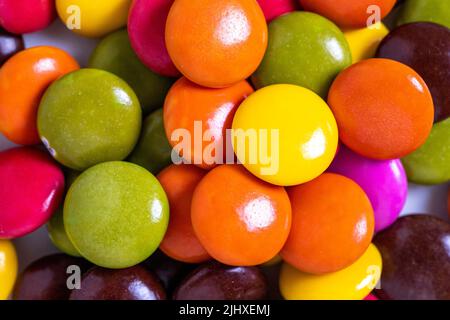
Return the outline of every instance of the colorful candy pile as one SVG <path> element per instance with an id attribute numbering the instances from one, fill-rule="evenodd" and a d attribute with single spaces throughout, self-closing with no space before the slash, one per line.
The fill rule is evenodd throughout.
<path id="1" fill-rule="evenodd" d="M 406 201 L 408 182 L 445 185 L 450 179 L 450 0 L 406 0 L 396 5 L 396 0 L 106 0 L 0 0 L 0 131 L 9 141 L 22 146 L 0 152 L 0 299 L 61 299 L 86 300 L 109 299 L 274 299 L 450 299 L 450 223 L 425 213 L 398 218 Z M 102 38 L 91 57 L 88 68 L 82 68 L 70 54 L 56 47 L 42 46 L 24 49 L 22 34 L 47 28 L 58 15 L 67 28 L 81 36 Z M 62 253 L 36 260 L 17 277 L 18 265 L 12 240 L 29 234 L 46 224 L 51 241 Z M 77 287 L 76 271 L 83 275 Z M 74 288 L 68 285 L 73 274 Z"/>

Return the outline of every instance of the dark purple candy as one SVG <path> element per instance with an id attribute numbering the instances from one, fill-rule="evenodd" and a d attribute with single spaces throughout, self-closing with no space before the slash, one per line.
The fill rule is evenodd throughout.
<path id="1" fill-rule="evenodd" d="M 24 49 L 24 44 L 22 36 L 16 35 L 11 34 L 0 28 L 0 66 L 3 65 L 6 60 L 16 53 Z"/>
<path id="2" fill-rule="evenodd" d="M 213 261 L 204 264 L 200 266 L 189 275 L 179 286 L 175 291 L 173 298 L 175 300 L 259 300 L 267 297 L 267 282 L 263 273 L 256 267 L 237 267 L 227 266 L 217 262 Z"/>
<path id="3" fill-rule="evenodd" d="M 430 90 L 433 97 L 435 108 L 435 120 L 440 121 L 450 116 L 450 29 L 437 24 L 426 22 L 417 22 L 400 26 L 391 31 L 383 40 L 379 46 L 376 56 L 379 58 L 385 58 L 395 60 L 405 64 L 412 68 L 422 76 Z"/>
<path id="4" fill-rule="evenodd" d="M 381 287 L 376 293 L 381 299 L 404 300 L 411 300 L 450 299 L 450 223 L 429 215 L 411 215 L 399 219 L 389 228 L 377 234 L 374 241 L 383 258 L 383 267 L 380 285 Z"/>

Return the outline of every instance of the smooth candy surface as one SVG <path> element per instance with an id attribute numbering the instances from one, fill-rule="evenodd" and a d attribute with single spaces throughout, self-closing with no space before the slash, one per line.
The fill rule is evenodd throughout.
<path id="1" fill-rule="evenodd" d="M 173 296 L 173 300 L 257 300 L 264 299 L 267 294 L 267 282 L 262 272 L 256 267 L 236 267 L 228 266 L 215 262 L 210 262 L 202 265 L 192 272 L 180 285 L 176 290 Z"/>
<path id="2" fill-rule="evenodd" d="M 338 124 L 340 138 L 344 144 L 357 153 L 370 158 L 382 160 L 400 158 L 412 152 L 421 146 L 426 140 L 431 130 L 434 117 L 434 109 L 431 94 L 425 82 L 413 69 L 399 62 L 387 59 L 367 59 L 353 65 L 340 74 L 333 83 L 328 96 L 328 103 L 332 110 Z"/>
<path id="3" fill-rule="evenodd" d="M 283 265 L 281 270 L 279 283 L 281 292 L 284 298 L 288 300 L 361 300 L 369 294 L 375 287 L 379 280 L 382 273 L 382 261 L 380 253 L 372 243 L 362 256 L 354 263 L 345 269 L 332 273 L 321 275 L 314 275 L 302 272 L 287 264 Z"/>
<path id="4" fill-rule="evenodd" d="M 64 191 L 64 177 L 61 170 L 49 155 L 40 150 L 29 147 L 21 147 L 0 152 L 0 199 L 4 200 L 0 202 L 0 239 L 8 239 L 20 237 L 32 232 L 47 222 L 59 205 Z"/>
<path id="5" fill-rule="evenodd" d="M 138 264 L 147 258 L 157 249 L 166 231 L 169 218 L 169 210 L 167 198 L 161 186 L 155 177 L 146 170 L 134 164 L 123 162 L 107 162 L 95 166 L 82 173 L 70 188 L 67 194 L 64 206 L 64 224 L 69 238 L 82 256 L 97 265 L 102 267 L 116 269 L 129 267 Z"/>
<path id="6" fill-rule="evenodd" d="M 24 44 L 22 36 L 15 35 L 7 32 L 0 27 L 0 67 L 12 56 L 18 52 L 24 49 Z"/>
<path id="7" fill-rule="evenodd" d="M 0 255 L 2 258 L 0 265 L 0 300 L 6 300 L 11 292 L 13 288 L 17 276 L 18 264 L 17 257 L 15 249 L 13 245 L 10 241 L 4 240 L 0 240 Z"/>
<path id="8" fill-rule="evenodd" d="M 71 241 L 68 237 L 64 225 L 63 216 L 63 212 L 62 208 L 58 208 L 49 221 L 47 225 L 47 229 L 51 240 L 54 245 L 62 252 L 71 256 L 77 257 L 81 257 L 81 256 L 77 249 L 73 245 Z"/>
<path id="9" fill-rule="evenodd" d="M 174 77 L 180 74 L 171 59 L 167 50 L 165 42 L 165 32 L 167 16 L 174 0 L 135 0 L 131 7 L 128 19 L 128 30 L 132 47 L 141 61 L 149 68 L 155 72 L 162 75 Z"/>
<path id="10" fill-rule="evenodd" d="M 375 219 L 375 231 L 377 232 L 391 225 L 397 218 L 403 208 L 406 201 L 408 186 L 406 174 L 401 161 L 397 159 L 391 160 L 378 161 L 363 157 L 353 152 L 341 144 L 338 153 L 328 171 L 340 174 L 354 180 L 366 193 L 372 205 Z"/>
<path id="11" fill-rule="evenodd" d="M 198 185 L 194 192 L 191 208 L 191 217 L 194 230 L 199 240 L 208 253 L 215 259 L 225 264 L 240 266 L 248 266 L 262 264 L 272 259 L 281 249 L 287 238 L 291 223 L 291 208 L 288 196 L 284 188 L 271 185 L 260 180 L 250 174 L 241 165 L 222 165 L 209 172 Z"/>
<path id="12" fill-rule="evenodd" d="M 397 24 L 400 25 L 413 22 L 432 22 L 437 23 L 450 28 L 450 1 L 434 0 L 408 0 L 401 8 L 401 12 L 398 19 Z"/>
<path id="13" fill-rule="evenodd" d="M 257 0 L 265 16 L 267 21 L 269 22 L 281 15 L 294 11 L 298 10 L 297 0 Z"/>
<path id="14" fill-rule="evenodd" d="M 351 52 L 343 34 L 338 27 L 328 20 L 316 14 L 304 12 L 293 12 L 280 17 L 271 22 L 269 26 L 269 42 L 266 54 L 258 69 L 252 77 L 252 82 L 259 88 L 274 84 L 295 84 L 310 89 L 324 98 L 326 97 L 329 87 L 338 73 L 351 64 Z"/>
<path id="15" fill-rule="evenodd" d="M 450 29 L 434 23 L 419 22 L 400 26 L 393 30 L 383 41 L 380 45 L 377 52 L 377 57 L 395 60 L 408 65 L 420 75 L 426 83 L 432 95 L 435 109 L 435 120 L 440 121 L 450 116 Z"/>
<path id="16" fill-rule="evenodd" d="M 404 300 L 450 300 L 450 253 L 449 249 L 450 231 L 450 226 L 448 222 L 429 215 L 412 215 L 398 219 L 396 223 L 388 229 L 378 234 L 374 240 L 382 255 L 384 268 L 381 279 L 381 287 L 376 293 L 383 299 Z"/>
<path id="17" fill-rule="evenodd" d="M 38 114 L 38 129 L 41 139 L 51 154 L 57 161 L 70 168 L 77 170 L 82 170 L 101 162 L 125 159 L 133 149 L 138 139 L 141 127 L 141 109 L 138 99 L 133 91 L 123 80 L 108 72 L 94 69 L 82 69 L 57 80 L 49 87 L 41 101 Z"/>
<path id="18" fill-rule="evenodd" d="M 182 74 L 192 81 L 202 86 L 218 88 L 230 86 L 247 78 L 255 71 L 262 59 L 267 46 L 267 26 L 263 12 L 256 1 L 240 0 L 210 0 L 206 2 L 202 0 L 176 0 L 171 8 L 167 19 L 165 39 L 170 57 Z"/>
<path id="19" fill-rule="evenodd" d="M 154 110 L 163 106 L 165 97 L 174 80 L 169 78 L 158 75 L 151 71 L 144 65 L 140 61 L 131 47 L 127 31 L 125 30 L 120 30 L 109 35 L 101 41 L 91 56 L 89 64 L 91 68 L 101 69 L 112 73 L 118 76 L 127 82 L 135 92 L 139 99 L 144 116 Z"/>
<path id="20" fill-rule="evenodd" d="M 332 161 L 336 151 L 338 140 L 338 132 L 336 122 L 332 113 L 327 105 L 318 95 L 307 89 L 292 85 L 273 85 L 257 91 L 242 103 L 235 114 L 232 127 L 235 132 L 235 136 L 232 142 L 237 157 L 248 170 L 259 178 L 273 184 L 286 186 L 300 184 L 312 180 L 325 171 Z"/>
<path id="21" fill-rule="evenodd" d="M 49 85 L 54 81 L 60 77 L 79 68 L 78 64 L 69 54 L 62 50 L 55 47 L 43 46 L 26 49 L 18 53 L 8 60 L 0 69 L 0 130 L 8 139 L 17 144 L 30 145 L 39 143 L 40 141 L 36 125 L 36 120 L 39 103 L 42 96 Z"/>

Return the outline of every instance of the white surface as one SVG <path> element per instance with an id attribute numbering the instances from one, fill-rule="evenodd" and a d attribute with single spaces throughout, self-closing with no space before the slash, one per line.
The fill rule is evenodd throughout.
<path id="1" fill-rule="evenodd" d="M 80 37 L 67 30 L 60 22 L 55 22 L 52 26 L 45 31 L 27 35 L 25 37 L 26 48 L 39 45 L 52 45 L 67 50 L 77 59 L 81 66 L 86 66 L 90 55 L 98 40 L 88 39 Z M 430 186 L 422 186 L 410 184 L 409 189 L 407 202 L 403 211 L 402 215 L 412 213 L 432 213 L 443 218 L 448 220 L 446 205 L 447 205 L 447 194 L 448 184 L 444 185 Z M 51 243 L 44 226 L 34 233 L 14 241 L 18 250 L 20 269 L 22 270 L 31 262 L 42 256 L 58 251 Z M 0 135 L 0 151 L 15 146 Z"/>

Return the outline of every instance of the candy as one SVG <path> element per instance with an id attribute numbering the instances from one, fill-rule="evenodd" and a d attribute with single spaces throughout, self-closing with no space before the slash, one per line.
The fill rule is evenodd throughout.
<path id="1" fill-rule="evenodd" d="M 427 184 L 435 184 L 444 183 L 450 180 L 450 118 L 449 118 L 434 125 L 430 135 L 424 145 L 408 156 L 402 159 L 402 162 L 405 168 L 409 180 L 416 183 Z"/>
<path id="2" fill-rule="evenodd" d="M 54 245 L 62 252 L 71 256 L 77 257 L 81 256 L 77 249 L 73 245 L 70 239 L 69 239 L 65 230 L 63 218 L 63 211 L 60 207 L 53 215 L 47 225 L 47 229 L 51 240 Z"/>
<path id="3" fill-rule="evenodd" d="M 0 300 L 4 300 L 7 299 L 14 285 L 16 279 L 18 266 L 17 258 L 15 249 L 13 245 L 10 241 L 0 240 L 0 255 L 1 259 L 0 268 Z"/>
<path id="4" fill-rule="evenodd" d="M 121 30 L 107 36 L 102 40 L 93 53 L 90 59 L 89 66 L 92 68 L 101 69 L 112 73 L 118 76 L 127 82 L 135 92 L 139 99 L 144 115 L 149 113 L 154 110 L 163 106 L 165 96 L 173 82 L 172 79 L 160 76 L 154 73 L 144 66 L 139 60 L 131 47 L 126 30 Z"/>
<path id="5" fill-rule="evenodd" d="M 345 269 L 332 273 L 321 275 L 315 275 L 302 272 L 287 264 L 283 265 L 280 275 L 280 289 L 285 299 L 290 300 L 361 300 L 367 296 L 375 287 L 380 277 L 382 269 L 382 260 L 379 252 L 375 246 L 371 244 L 362 256 L 354 263 Z"/>
<path id="6" fill-rule="evenodd" d="M 134 0 L 131 7 L 128 20 L 128 28 L 131 44 L 139 59 L 149 68 L 155 72 L 162 75 L 175 77 L 179 75 L 179 72 L 173 63 L 166 48 L 165 39 L 165 30 L 167 17 L 174 0 Z"/>
<path id="7" fill-rule="evenodd" d="M 143 266 L 139 265 L 130 268 L 118 270 L 111 270 L 98 267 L 95 267 L 88 271 L 83 277 L 80 290 L 73 290 L 70 296 L 70 300 L 165 300 L 166 296 L 164 290 L 156 277 Z"/>
<path id="8" fill-rule="evenodd" d="M 169 201 L 170 215 L 169 226 L 162 242 L 160 248 L 165 254 L 174 259 L 190 263 L 199 263 L 210 259 L 210 257 L 198 240 L 194 232 L 191 221 L 191 201 L 195 188 L 206 173 L 206 172 L 195 166 L 191 165 L 171 165 L 162 171 L 157 177 L 165 191 Z"/>
<path id="9" fill-rule="evenodd" d="M 261 64 L 251 79 L 257 88 L 259 88 L 274 84 L 293 84 L 308 88 L 325 98 L 332 81 L 339 72 L 351 64 L 351 52 L 343 34 L 332 22 L 316 14 L 303 12 L 294 12 L 275 19 L 269 26 L 269 42 L 267 51 Z"/>
<path id="10" fill-rule="evenodd" d="M 109 72 L 93 69 L 83 69 L 66 76 L 54 82 L 45 93 L 40 105 L 38 115 L 38 128 L 41 139 L 54 158 L 65 166 L 77 170 L 82 170 L 99 163 L 107 161 L 124 159 L 133 149 L 138 139 L 141 126 L 141 110 L 139 102 L 133 90 L 122 80 Z"/>
<path id="11" fill-rule="evenodd" d="M 406 174 L 400 159 L 379 161 L 366 158 L 359 155 L 353 152 L 344 146 L 341 146 L 337 155 L 328 171 L 343 175 L 357 182 L 366 193 L 373 207 L 375 219 L 375 231 L 377 232 L 391 225 L 397 218 L 403 208 L 406 200 L 408 188 Z"/>
<path id="12" fill-rule="evenodd" d="M 298 6 L 296 0 L 257 0 L 265 16 L 267 21 L 269 22 L 279 16 L 293 11 L 297 10 Z"/>
<path id="13" fill-rule="evenodd" d="M 58 14 L 61 20 L 69 29 L 78 34 L 88 37 L 102 37 L 126 25 L 128 16 L 128 12 L 131 5 L 131 0 L 114 0 L 102 1 L 80 0 L 56 0 L 56 6 Z"/>
<path id="14" fill-rule="evenodd" d="M 297 185 L 311 180 L 322 174 L 330 164 L 336 152 L 338 137 L 336 122 L 330 110 L 324 101 L 310 90 L 292 85 L 273 85 L 259 90 L 244 101 L 238 109 L 233 121 L 233 144 L 236 155 L 242 164 L 252 173 L 262 180 L 278 185 Z"/>
<path id="15" fill-rule="evenodd" d="M 192 225 L 199 240 L 208 253 L 215 259 L 225 264 L 240 266 L 248 266 L 261 264 L 270 260 L 280 251 L 287 238 L 291 222 L 291 208 L 288 196 L 284 188 L 271 185 L 259 180 L 247 172 L 241 165 L 222 165 L 209 172 L 198 185 L 192 198 L 191 213 Z"/>
<path id="16" fill-rule="evenodd" d="M 374 301 L 379 300 L 375 295 L 371 294 L 370 294 L 364 298 L 364 300 L 369 301 Z"/>
<path id="17" fill-rule="evenodd" d="M 141 135 L 135 148 L 127 160 L 145 168 L 151 172 L 156 174 L 172 163 L 171 156 L 172 149 L 166 137 L 163 121 L 163 109 L 158 109 L 144 119 Z"/>
<path id="18" fill-rule="evenodd" d="M 267 294 L 267 283 L 265 278 L 261 271 L 255 267 L 236 267 L 228 266 L 215 262 L 211 262 L 202 265 L 192 272 L 180 285 L 176 290 L 173 296 L 173 300 L 257 300 L 264 299 Z"/>
<path id="19" fill-rule="evenodd" d="M 0 28 L 0 67 L 12 56 L 18 52 L 24 49 L 24 44 L 22 36 L 13 35 Z"/>
<path id="20" fill-rule="evenodd" d="M 400 15 L 396 24 L 400 25 L 413 22 L 432 22 L 437 23 L 450 28 L 450 1 L 434 0 L 408 0 L 401 8 Z"/>
<path id="21" fill-rule="evenodd" d="M 341 27 L 350 28 L 360 28 L 379 21 L 387 15 L 391 11 L 397 0 L 332 0 L 299 0 L 304 10 L 315 12 L 333 21 Z"/>
<path id="22" fill-rule="evenodd" d="M 22 147 L 0 152 L 0 200 L 0 239 L 8 239 L 20 237 L 32 232 L 47 222 L 60 204 L 64 189 L 64 176 L 60 169 L 47 154 L 40 150 L 29 147 Z"/>
<path id="23" fill-rule="evenodd" d="M 205 169 L 210 169 L 218 164 L 222 164 L 231 156 L 231 160 L 234 160 L 233 151 L 228 148 L 231 142 L 226 130 L 231 128 L 233 117 L 240 103 L 254 91 L 247 81 L 242 81 L 228 88 L 216 89 L 202 87 L 195 84 L 183 77 L 176 82 L 169 92 L 164 105 L 164 125 L 167 137 L 174 150 L 190 163 L 198 165 Z"/>
<path id="24" fill-rule="evenodd" d="M 450 116 L 450 51 L 450 29 L 433 23 L 420 22 L 400 26 L 392 31 L 383 41 L 378 48 L 377 57 L 395 60 L 405 64 L 409 66 L 417 72 L 423 78 L 431 92 L 433 98 L 435 110 L 435 120 L 442 120 Z"/>
<path id="25" fill-rule="evenodd" d="M 353 181 L 343 176 L 330 173 L 326 173 L 308 183 L 293 187 L 288 189 L 292 207 L 292 225 L 290 233 L 281 253 L 283 260 L 301 271 L 313 274 L 321 274 L 333 272 L 346 268 L 353 263 L 365 252 L 371 241 L 374 230 L 374 220 L 373 211 L 369 200 L 363 190 Z"/>
<path id="26" fill-rule="evenodd" d="M 54 0 L 0 0 L 0 26 L 12 33 L 19 34 L 29 33 L 41 30 L 45 28 L 52 23 L 56 16 L 55 5 Z"/>
<path id="27" fill-rule="evenodd" d="M 381 279 L 381 288 L 376 292 L 382 299 L 407 300 L 446 300 L 450 299 L 450 253 L 449 249 L 450 233 L 450 223 L 428 215 L 413 215 L 398 219 L 396 223 L 388 229 L 378 234 L 375 238 L 375 243 L 381 252 L 384 267 Z"/>
<path id="28" fill-rule="evenodd" d="M 206 87 L 227 87 L 246 79 L 256 70 L 262 59 L 267 46 L 267 25 L 262 11 L 256 1 L 240 0 L 210 0 L 206 2 L 202 0 L 176 0 L 171 8 L 167 19 L 165 39 L 170 57 L 182 74 L 192 81 Z"/>
<path id="29" fill-rule="evenodd" d="M 329 93 L 328 102 L 338 123 L 340 138 L 350 149 L 366 157 L 380 160 L 400 158 L 414 151 L 424 143 L 430 132 L 433 122 L 434 113 L 432 97 L 424 81 L 413 69 L 396 61 L 385 59 L 368 59 L 353 65 L 341 73 L 334 82 Z"/>
<path id="30" fill-rule="evenodd" d="M 40 99 L 42 95 L 49 85 L 61 76 L 73 71 L 79 68 L 77 62 L 68 54 L 64 51 L 54 47 L 42 46 L 44 47 L 34 47 L 18 53 L 7 61 L 0 69 L 0 131 L 10 140 L 15 143 L 27 145 L 36 144 L 40 142 L 36 126 L 36 116 Z"/>
<path id="31" fill-rule="evenodd" d="M 136 165 L 125 162 L 107 162 L 95 166 L 82 173 L 68 190 L 64 206 L 64 224 L 69 238 L 82 256 L 99 266 L 116 269 L 129 267 L 138 264 L 147 258 L 157 249 L 167 228 L 169 212 L 167 198 L 161 186 L 154 176 L 144 169 Z"/>

